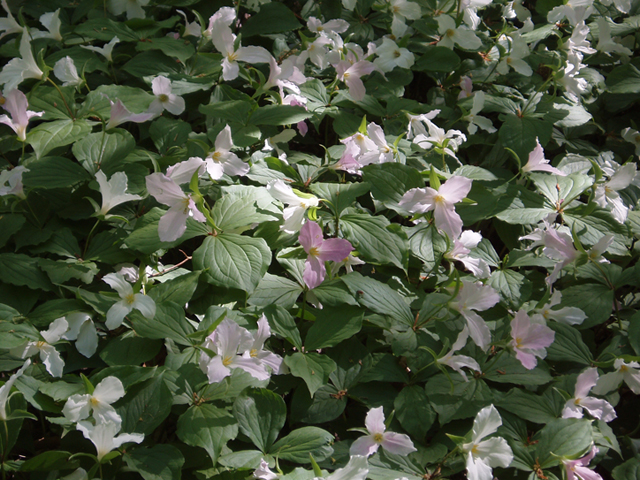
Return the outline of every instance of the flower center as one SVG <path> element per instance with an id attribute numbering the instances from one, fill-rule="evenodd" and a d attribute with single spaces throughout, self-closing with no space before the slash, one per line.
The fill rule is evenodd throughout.
<path id="1" fill-rule="evenodd" d="M 308 254 L 312 256 L 317 256 L 319 255 L 319 251 L 317 247 L 311 247 L 309 250 Z"/>
<path id="2" fill-rule="evenodd" d="M 218 163 L 220 163 L 222 160 L 222 156 L 221 152 L 217 151 L 211 155 L 212 160 Z"/>
<path id="3" fill-rule="evenodd" d="M 619 370 L 621 372 L 626 372 L 628 370 L 627 366 L 623 365 L 622 365 Z"/>
<path id="4" fill-rule="evenodd" d="M 401 52 L 399 50 L 395 50 L 393 53 L 395 58 L 397 58 L 401 57 Z"/>
<path id="5" fill-rule="evenodd" d="M 231 62 L 235 62 L 237 58 L 237 56 L 236 52 L 232 52 L 227 55 L 228 60 Z"/>
<path id="6" fill-rule="evenodd" d="M 167 102 L 169 99 L 168 95 L 164 94 L 162 94 L 158 96 L 158 99 L 163 103 Z"/>
<path id="7" fill-rule="evenodd" d="M 41 348 L 47 345 L 47 343 L 43 341 L 39 341 L 35 343 L 37 348 Z"/>
<path id="8" fill-rule="evenodd" d="M 233 357 L 229 356 L 227 357 L 225 357 L 222 362 L 224 366 L 228 366 L 232 363 L 233 359 Z"/>
<path id="9" fill-rule="evenodd" d="M 134 303 L 135 301 L 135 296 L 132 292 L 131 294 L 126 295 L 124 299 L 126 303 L 130 305 Z"/>
<path id="10" fill-rule="evenodd" d="M 91 397 L 90 402 L 91 406 L 96 407 L 100 402 L 97 398 L 93 397 Z"/>
<path id="11" fill-rule="evenodd" d="M 449 29 L 445 32 L 445 36 L 452 38 L 455 34 L 455 30 L 453 29 Z"/>
<path id="12" fill-rule="evenodd" d="M 522 346 L 523 340 L 521 337 L 516 337 L 515 342 L 516 340 L 516 347 L 519 348 Z"/>
<path id="13" fill-rule="evenodd" d="M 258 350 L 254 348 L 250 350 L 250 355 L 253 359 L 254 358 L 258 356 Z"/>
<path id="14" fill-rule="evenodd" d="M 471 453 L 475 455 L 477 455 L 479 453 L 478 450 L 478 445 L 476 444 L 474 444 L 471 450 Z"/>
<path id="15" fill-rule="evenodd" d="M 377 433 L 373 435 L 373 440 L 377 443 L 382 443 L 383 439 L 383 434 L 379 433 Z"/>
<path id="16" fill-rule="evenodd" d="M 436 203 L 441 204 L 441 205 L 445 203 L 445 197 L 439 194 L 435 196 L 434 201 Z"/>

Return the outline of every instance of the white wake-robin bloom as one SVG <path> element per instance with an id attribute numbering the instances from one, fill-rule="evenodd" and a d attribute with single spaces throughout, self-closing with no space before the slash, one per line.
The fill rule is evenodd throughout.
<path id="1" fill-rule="evenodd" d="M 408 49 L 400 47 L 394 41 L 387 37 L 382 38 L 382 44 L 376 48 L 376 54 L 379 56 L 373 62 L 382 72 L 388 72 L 397 67 L 409 69 L 414 64 L 415 58 L 413 54 Z"/>
<path id="2" fill-rule="evenodd" d="M 553 342 L 555 337 L 555 332 L 545 325 L 531 322 L 527 313 L 523 310 L 519 310 L 515 316 L 511 323 L 511 334 L 512 338 L 510 345 L 516 354 L 516 357 L 526 369 L 532 370 L 537 365 L 537 361 L 536 357 L 542 359 L 546 357 L 546 348 L 550 346 Z"/>
<path id="3" fill-rule="evenodd" d="M 20 43 L 19 51 L 21 58 L 14 58 L 5 65 L 0 73 L 0 85 L 4 85 L 4 90 L 8 91 L 16 89 L 20 83 L 26 79 L 33 78 L 38 80 L 42 79 L 43 73 L 35 60 L 31 47 L 30 37 L 26 29 L 22 35 Z"/>
<path id="4" fill-rule="evenodd" d="M 6 0 L 1 0 L 0 4 L 7 14 L 7 17 L 0 17 L 0 39 L 7 35 L 14 33 L 20 33 L 23 31 L 23 27 L 16 21 L 11 12 L 9 8 Z"/>
<path id="5" fill-rule="evenodd" d="M 637 173 L 637 166 L 634 162 L 630 162 L 616 169 L 614 174 L 605 183 L 597 185 L 594 199 L 597 204 L 603 208 L 608 208 L 617 222 L 624 223 L 627 217 L 629 208 L 624 202 L 618 191 L 623 190 L 631 185 Z"/>
<path id="6" fill-rule="evenodd" d="M 156 115 L 160 115 L 164 109 L 175 115 L 179 115 L 185 111 L 185 102 L 183 98 L 171 93 L 172 89 L 170 80 L 163 76 L 158 76 L 152 80 L 152 91 L 156 98 L 154 100 L 150 105 L 148 111 Z"/>
<path id="7" fill-rule="evenodd" d="M 25 200 L 26 197 L 23 190 L 22 173 L 30 171 L 23 166 L 18 166 L 10 170 L 8 169 L 0 172 L 0 196 L 11 195 L 15 195 Z"/>
<path id="8" fill-rule="evenodd" d="M 112 422 L 105 423 L 101 423 L 94 425 L 86 421 L 82 421 L 77 424 L 76 428 L 83 433 L 84 437 L 93 443 L 97 452 L 97 457 L 99 461 L 107 454 L 113 450 L 118 448 L 125 443 L 141 443 L 144 439 L 144 435 L 135 433 L 133 434 L 122 434 L 116 436 L 120 426 Z"/>
<path id="9" fill-rule="evenodd" d="M 438 45 L 453 49 L 455 44 L 456 44 L 463 49 L 470 50 L 477 50 L 482 46 L 482 42 L 472 30 L 465 26 L 456 27 L 456 22 L 454 18 L 449 15 L 443 14 L 435 18 L 437 19 L 438 25 L 438 32 L 441 36 Z"/>
<path id="10" fill-rule="evenodd" d="M 12 354 L 24 359 L 38 354 L 46 369 L 53 377 L 62 377 L 64 362 L 59 353 L 53 345 L 61 340 L 62 336 L 68 330 L 68 322 L 63 318 L 58 318 L 52 322 L 47 330 L 40 333 L 41 340 L 29 341 L 23 345 L 12 350 Z"/>
<path id="11" fill-rule="evenodd" d="M 212 179 L 217 180 L 221 178 L 225 173 L 230 176 L 235 175 L 244 176 L 249 172 L 250 168 L 248 164 L 244 162 L 234 153 L 230 151 L 234 146 L 230 127 L 227 124 L 224 129 L 217 135 L 215 142 L 215 152 L 209 153 L 205 161 L 205 166 L 206 170 Z"/>
<path id="12" fill-rule="evenodd" d="M 253 478 L 264 480 L 275 480 L 279 477 L 277 474 L 270 470 L 268 463 L 262 458 L 260 465 L 253 473 Z"/>
<path id="13" fill-rule="evenodd" d="M 460 374 L 466 383 L 468 380 L 466 374 L 463 370 L 463 367 L 470 368 L 478 372 L 482 371 L 476 360 L 468 356 L 460 355 L 454 355 L 454 353 L 461 349 L 466 345 L 469 335 L 468 326 L 465 326 L 459 334 L 450 351 L 436 361 L 439 364 L 448 366 Z"/>
<path id="14" fill-rule="evenodd" d="M 469 122 L 467 129 L 470 135 L 474 135 L 477 131 L 478 127 L 490 133 L 497 131 L 490 119 L 477 114 L 484 108 L 485 98 L 485 92 L 479 91 L 474 94 L 472 107 L 468 115 L 467 115 L 462 119 Z"/>
<path id="15" fill-rule="evenodd" d="M 122 382 L 117 378 L 112 376 L 108 376 L 101 381 L 95 388 L 92 394 L 79 394 L 71 395 L 67 400 L 63 408 L 62 412 L 67 419 L 74 423 L 86 419 L 91 412 L 97 424 L 112 423 L 120 427 L 122 420 L 111 405 L 125 395 L 125 391 Z"/>
<path id="16" fill-rule="evenodd" d="M 367 458 L 363 456 L 355 455 L 350 457 L 348 464 L 343 468 L 335 470 L 334 472 L 325 477 L 314 477 L 314 480 L 365 480 L 369 471 L 368 467 Z"/>
<path id="17" fill-rule="evenodd" d="M 553 307 L 561 303 L 562 294 L 559 290 L 555 290 L 548 302 L 540 308 L 533 311 L 530 315 L 531 321 L 545 325 L 548 320 L 552 320 L 569 325 L 580 325 L 587 317 L 584 311 L 576 307 L 565 307 L 558 309 L 553 309 Z"/>
<path id="18" fill-rule="evenodd" d="M 12 387 L 17 378 L 21 376 L 31 363 L 30 359 L 27 359 L 21 368 L 8 379 L 0 388 L 0 420 L 5 421 L 7 420 L 6 406 L 9 396 Z"/>
<path id="19" fill-rule="evenodd" d="M 393 16 L 392 20 L 391 29 L 392 34 L 397 38 L 403 37 L 407 31 L 406 19 L 415 20 L 421 18 L 421 9 L 419 4 L 417 3 L 405 0 L 390 0 L 390 9 Z"/>
<path id="20" fill-rule="evenodd" d="M 125 280 L 123 276 L 117 273 L 111 273 L 104 276 L 103 280 L 115 290 L 119 293 L 121 300 L 113 304 L 107 312 L 105 324 L 109 330 L 113 330 L 121 325 L 125 316 L 135 309 L 139 310 L 145 318 L 151 319 L 155 316 L 156 308 L 154 300 L 150 297 L 141 293 L 134 294 L 132 285 Z"/>
<path id="21" fill-rule="evenodd" d="M 491 308 L 499 302 L 500 298 L 498 294 L 491 286 L 485 285 L 479 282 L 474 282 L 466 279 L 462 279 L 457 296 L 449 303 L 450 308 L 460 313 L 467 322 L 470 335 L 475 344 L 479 346 L 483 351 L 487 350 L 491 341 L 491 333 L 489 328 L 485 322 L 475 311 L 483 311 Z"/>
<path id="22" fill-rule="evenodd" d="M 502 420 L 495 406 L 491 405 L 482 409 L 477 415 L 474 421 L 471 442 L 462 445 L 462 450 L 466 453 L 467 480 L 493 480 L 492 468 L 498 467 L 507 468 L 513 459 L 513 453 L 506 440 L 500 437 L 495 437 L 483 440 L 486 437 L 496 432 L 498 428 L 502 425 Z"/>
<path id="23" fill-rule="evenodd" d="M 427 119 L 423 122 L 428 126 L 428 135 L 420 134 L 416 135 L 412 142 L 426 150 L 436 147 L 441 148 L 446 154 L 451 156 L 457 160 L 455 153 L 466 140 L 466 136 L 458 130 L 453 129 L 446 131 Z"/>
<path id="24" fill-rule="evenodd" d="M 435 118 L 440 112 L 440 109 L 435 109 L 425 114 L 415 115 L 407 114 L 408 119 L 409 117 L 409 122 L 407 130 L 407 139 L 410 140 L 419 135 L 423 135 L 424 137 L 428 137 L 429 135 L 428 129 L 430 124 L 432 124 L 431 120 Z"/>
<path id="25" fill-rule="evenodd" d="M 352 64 L 346 60 L 342 60 L 335 67 L 338 80 L 343 81 L 349 89 L 349 93 L 355 101 L 362 101 L 366 94 L 366 89 L 361 79 L 362 76 L 372 73 L 376 68 L 374 64 L 366 60 L 361 60 Z"/>
<path id="26" fill-rule="evenodd" d="M 77 312 L 66 315 L 65 318 L 69 325 L 68 331 L 61 337 L 66 340 L 75 341 L 75 346 L 79 353 L 89 358 L 95 353 L 98 345 L 98 337 L 96 329 L 90 315 L 82 312 Z"/>
<path id="27" fill-rule="evenodd" d="M 81 49 L 82 48 L 93 51 L 100 54 L 106 58 L 108 62 L 113 62 L 112 55 L 113 49 L 116 44 L 120 41 L 118 37 L 114 36 L 110 42 L 106 44 L 102 47 L 90 46 L 81 45 Z"/>
<path id="28" fill-rule="evenodd" d="M 143 199 L 138 195 L 126 193 L 128 180 L 126 173 L 122 172 L 117 172 L 112 175 L 111 179 L 107 180 L 106 176 L 101 169 L 95 176 L 99 185 L 102 198 L 102 206 L 98 213 L 100 215 L 105 215 L 116 206 L 129 201 Z"/>
<path id="29" fill-rule="evenodd" d="M 504 75 L 508 73 L 510 68 L 525 76 L 530 76 L 534 73 L 532 69 L 524 59 L 531 53 L 527 44 L 518 33 L 514 32 L 511 36 L 501 35 L 497 42 L 507 51 L 506 55 L 502 56 L 500 62 L 496 67 L 496 71 Z"/>
<path id="30" fill-rule="evenodd" d="M 482 234 L 468 230 L 462 232 L 459 238 L 455 239 L 453 247 L 451 251 L 445 253 L 445 258 L 459 261 L 478 278 L 488 278 L 491 273 L 490 268 L 486 261 L 480 258 L 469 256 L 472 249 L 476 248 L 482 239 Z"/>
<path id="31" fill-rule="evenodd" d="M 616 371 L 604 374 L 598 380 L 596 385 L 593 389 L 594 394 L 603 395 L 617 389 L 623 381 L 636 395 L 640 395 L 640 363 L 633 361 L 626 363 L 623 359 L 619 358 L 614 361 L 614 367 Z"/>
<path id="32" fill-rule="evenodd" d="M 29 120 L 34 117 L 41 117 L 46 112 L 36 112 L 28 110 L 28 101 L 25 95 L 19 89 L 9 90 L 5 97 L 4 109 L 12 116 L 10 117 L 5 114 L 0 115 L 0 122 L 8 126 L 14 130 L 17 135 L 19 140 L 23 142 L 26 140 L 26 130 Z"/>
<path id="33" fill-rule="evenodd" d="M 406 455 L 417 450 L 408 435 L 390 432 L 386 432 L 385 419 L 382 406 L 369 410 L 365 419 L 365 425 L 369 434 L 354 441 L 350 448 L 350 455 L 359 455 L 367 457 L 373 454 L 381 447 L 389 453 L 400 455 Z"/>
<path id="34" fill-rule="evenodd" d="M 67 56 L 55 62 L 54 69 L 54 74 L 59 80 L 63 82 L 63 86 L 71 86 L 78 87 L 84 83 L 83 79 L 79 77 L 75 64 L 72 58 Z"/>
<path id="35" fill-rule="evenodd" d="M 47 30 L 47 32 L 36 31 L 31 33 L 33 38 L 50 38 L 61 42 L 63 38 L 60 32 L 61 22 L 59 17 L 60 11 L 60 7 L 54 12 L 49 12 L 44 14 L 39 18 L 40 22 Z"/>
<path id="36" fill-rule="evenodd" d="M 279 228 L 286 233 L 293 234 L 298 232 L 304 222 L 304 216 L 307 209 L 311 207 L 316 207 L 320 204 L 318 198 L 312 195 L 298 196 L 291 187 L 285 184 L 282 180 L 279 179 L 269 183 L 266 188 L 271 195 L 275 198 L 288 206 L 283 210 L 284 224 Z"/>
<path id="37" fill-rule="evenodd" d="M 588 396 L 589 393 L 596 384 L 599 376 L 596 367 L 589 368 L 579 375 L 576 382 L 574 397 L 568 400 L 565 404 L 562 414 L 562 418 L 582 418 L 583 414 L 582 409 L 586 410 L 593 417 L 604 421 L 609 422 L 617 417 L 615 410 L 606 400 Z"/>

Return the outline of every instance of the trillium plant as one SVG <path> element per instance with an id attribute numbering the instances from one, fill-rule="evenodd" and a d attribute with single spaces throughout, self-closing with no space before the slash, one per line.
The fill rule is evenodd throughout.
<path id="1" fill-rule="evenodd" d="M 130 480 L 462 480 L 636 480 L 640 461 L 640 177 L 638 167 L 640 145 L 640 0 L 246 0 L 0 0 L 0 473 L 3 479 Z"/>

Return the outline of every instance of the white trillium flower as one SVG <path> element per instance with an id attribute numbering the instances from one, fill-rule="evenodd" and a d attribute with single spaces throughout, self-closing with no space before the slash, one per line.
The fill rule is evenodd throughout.
<path id="1" fill-rule="evenodd" d="M 311 207 L 317 207 L 319 204 L 318 198 L 312 195 L 305 197 L 298 196 L 290 186 L 286 185 L 281 179 L 268 183 L 266 188 L 272 196 L 283 203 L 289 205 L 283 210 L 284 224 L 279 228 L 290 235 L 298 232 L 304 222 L 305 211 Z"/>
<path id="2" fill-rule="evenodd" d="M 504 75 L 508 73 L 510 68 L 525 76 L 531 76 L 533 72 L 532 68 L 523 59 L 530 55 L 529 47 L 516 31 L 509 36 L 503 35 L 497 41 L 508 53 L 501 58 L 500 62 L 496 68 L 497 72 Z"/>
<path id="3" fill-rule="evenodd" d="M 544 151 L 536 136 L 536 146 L 532 152 L 529 155 L 527 164 L 522 167 L 522 172 L 542 171 L 562 176 L 566 176 L 565 173 L 550 165 L 548 160 L 544 157 Z"/>
<path id="4" fill-rule="evenodd" d="M 0 115 L 0 122 L 8 126 L 14 130 L 17 135 L 19 140 L 23 142 L 26 140 L 26 130 L 29 120 L 34 117 L 41 117 L 46 112 L 36 112 L 28 110 L 28 101 L 25 95 L 19 90 L 15 89 L 8 92 L 5 97 L 4 109 L 10 113 L 11 119 L 6 114 Z"/>
<path id="5" fill-rule="evenodd" d="M 101 169 L 95 176 L 99 185 L 102 198 L 102 206 L 98 214 L 105 215 L 116 206 L 129 201 L 138 200 L 143 199 L 138 195 L 130 194 L 126 193 L 128 180 L 126 173 L 122 172 L 116 172 L 108 182 L 106 176 Z"/>
<path id="6" fill-rule="evenodd" d="M 380 446 L 389 453 L 405 456 L 416 450 L 408 435 L 390 432 L 386 432 L 385 419 L 382 406 L 369 410 L 365 419 L 365 425 L 369 434 L 354 441 L 350 448 L 350 455 L 359 455 L 367 457 L 375 453 Z"/>
<path id="7" fill-rule="evenodd" d="M 9 396 L 12 387 L 17 378 L 21 376 L 31 363 L 31 359 L 27 359 L 21 368 L 8 379 L 0 388 L 0 420 L 5 421 L 7 420 L 6 406 Z"/>
<path id="8" fill-rule="evenodd" d="M 20 33 L 23 31 L 23 27 L 16 21 L 11 12 L 9 8 L 6 0 L 1 0 L 0 4 L 7 14 L 7 17 L 0 17 L 0 35 L 0 39 L 7 35 L 15 33 Z"/>
<path id="9" fill-rule="evenodd" d="M 139 310 L 145 318 L 151 319 L 155 316 L 156 308 L 154 300 L 150 297 L 141 293 L 134 294 L 132 285 L 125 280 L 123 276 L 117 273 L 111 273 L 104 276 L 103 280 L 115 290 L 117 291 L 121 299 L 120 301 L 111 306 L 106 315 L 106 320 L 105 324 L 109 330 L 117 329 L 122 323 L 126 315 L 130 313 L 133 309 Z"/>
<path id="10" fill-rule="evenodd" d="M 155 115 L 160 115 L 164 109 L 175 115 L 179 115 L 183 113 L 185 109 L 185 102 L 183 98 L 172 93 L 171 82 L 169 79 L 163 76 L 158 76 L 152 80 L 152 89 L 153 93 L 156 97 L 147 110 Z"/>
<path id="11" fill-rule="evenodd" d="M 419 135 L 422 135 L 426 137 L 430 135 L 429 134 L 428 129 L 430 124 L 432 124 L 431 120 L 435 118 L 439 114 L 441 110 L 435 109 L 425 114 L 415 115 L 407 114 L 409 121 L 407 133 L 407 139 L 410 140 L 414 138 Z"/>
<path id="12" fill-rule="evenodd" d="M 422 148 L 428 150 L 435 146 L 443 149 L 444 152 L 457 160 L 455 153 L 466 140 L 466 136 L 458 130 L 453 129 L 446 131 L 427 119 L 421 119 L 427 126 L 429 135 L 421 134 L 416 135 L 413 142 Z"/>
<path id="13" fill-rule="evenodd" d="M 493 133 L 497 131 L 490 120 L 487 118 L 478 114 L 484 108 L 485 98 L 485 93 L 481 91 L 477 91 L 474 95 L 473 100 L 473 105 L 468 115 L 462 119 L 469 122 L 467 129 L 470 135 L 474 135 L 477 131 L 478 127 L 490 133 Z"/>
<path id="14" fill-rule="evenodd" d="M 69 325 L 69 330 L 61 337 L 66 340 L 75 341 L 76 350 L 89 359 L 96 351 L 98 344 L 98 337 L 96 329 L 90 315 L 82 312 L 70 313 L 64 317 L 67 321 Z"/>
<path id="15" fill-rule="evenodd" d="M 633 181 L 637 172 L 637 167 L 635 163 L 630 162 L 618 168 L 612 176 L 603 184 L 597 185 L 594 199 L 599 206 L 609 209 L 616 221 L 622 224 L 625 222 L 628 214 L 629 207 L 625 205 L 618 191 L 627 188 Z"/>
<path id="16" fill-rule="evenodd" d="M 614 367 L 616 371 L 607 373 L 599 377 L 596 385 L 593 389 L 594 394 L 603 395 L 617 389 L 623 381 L 636 395 L 640 395 L 640 363 L 633 361 L 626 363 L 623 359 L 619 358 L 614 361 Z"/>
<path id="17" fill-rule="evenodd" d="M 361 60 L 352 64 L 352 63 L 347 60 L 342 60 L 335 67 L 338 79 L 344 82 L 348 88 L 350 96 L 356 101 L 361 101 L 365 98 L 366 92 L 366 88 L 361 79 L 362 76 L 372 73 L 376 68 L 373 63 L 365 60 Z"/>
<path id="18" fill-rule="evenodd" d="M 264 480 L 274 480 L 278 479 L 278 475 L 269 469 L 269 464 L 262 458 L 260 465 L 253 473 L 253 478 Z"/>
<path id="19" fill-rule="evenodd" d="M 447 365 L 460 374 L 466 383 L 468 380 L 466 374 L 462 369 L 463 367 L 470 368 L 478 372 L 482 371 L 476 360 L 468 356 L 460 355 L 454 355 L 455 352 L 466 346 L 469 335 L 468 327 L 466 325 L 459 334 L 450 351 L 436 361 L 438 364 Z"/>
<path id="20" fill-rule="evenodd" d="M 206 170 L 213 180 L 218 180 L 225 174 L 230 176 L 235 175 L 245 176 L 249 171 L 251 166 L 244 162 L 235 154 L 230 151 L 234 146 L 232 139 L 231 128 L 227 124 L 224 129 L 217 135 L 215 143 L 215 151 L 209 154 L 205 160 L 205 166 Z"/>
<path id="21" fill-rule="evenodd" d="M 182 37 L 187 36 L 202 37 L 202 28 L 198 22 L 199 21 L 189 22 L 187 16 L 184 12 L 180 10 L 175 10 L 185 19 L 185 27 L 184 32 Z"/>
<path id="22" fill-rule="evenodd" d="M 492 468 L 498 467 L 507 468 L 513 459 L 513 453 L 506 440 L 500 437 L 495 437 L 485 440 L 484 438 L 496 432 L 498 427 L 502 425 L 502 420 L 495 406 L 491 405 L 482 409 L 477 415 L 474 421 L 471 442 L 462 445 L 462 450 L 466 453 L 467 457 L 466 463 L 467 469 L 467 476 L 469 480 L 493 480 Z"/>
<path id="23" fill-rule="evenodd" d="M 462 232 L 459 238 L 455 240 L 452 250 L 444 254 L 447 259 L 459 261 L 478 278 L 488 278 L 491 273 L 490 268 L 486 261 L 482 259 L 469 256 L 472 249 L 476 248 L 482 239 L 482 235 L 476 232 L 467 230 Z"/>
<path id="24" fill-rule="evenodd" d="M 350 457 L 348 464 L 343 468 L 335 470 L 334 472 L 325 477 L 314 477 L 314 480 L 365 480 L 368 474 L 369 469 L 366 457 L 357 455 L 355 455 Z"/>
<path id="25" fill-rule="evenodd" d="M 579 375 L 576 382 L 574 397 L 567 401 L 562 413 L 562 418 L 583 418 L 582 409 L 587 410 L 592 417 L 603 420 L 605 422 L 609 422 L 617 417 L 615 410 L 606 400 L 587 396 L 591 390 L 596 384 L 599 376 L 596 367 L 588 369 Z"/>
<path id="26" fill-rule="evenodd" d="M 421 8 L 417 3 L 405 0 L 390 0 L 390 9 L 393 16 L 392 20 L 391 29 L 392 34 L 397 38 L 400 38 L 404 36 L 408 29 L 406 23 L 406 19 L 415 20 L 421 18 Z"/>
<path id="27" fill-rule="evenodd" d="M 331 32 L 340 34 L 345 32 L 349 29 L 349 24 L 346 20 L 340 19 L 334 19 L 324 23 L 320 20 L 312 16 L 307 20 L 307 26 L 310 31 L 320 35 L 326 35 Z"/>
<path id="28" fill-rule="evenodd" d="M 79 77 L 76 67 L 72 58 L 67 56 L 55 62 L 54 69 L 54 74 L 59 80 L 63 82 L 63 86 L 73 86 L 77 87 L 83 84 L 84 80 Z"/>
<path id="29" fill-rule="evenodd" d="M 388 72 L 397 67 L 408 69 L 415 63 L 415 57 L 408 49 L 399 47 L 394 41 L 387 37 L 382 38 L 382 45 L 376 48 L 376 54 L 379 56 L 373 62 L 382 72 Z"/>
<path id="30" fill-rule="evenodd" d="M 30 171 L 21 165 L 10 170 L 5 170 L 0 173 L 0 196 L 11 195 L 15 195 L 25 200 L 26 197 L 23 190 L 22 173 Z"/>
<path id="31" fill-rule="evenodd" d="M 108 376 L 101 381 L 95 388 L 93 394 L 76 394 L 69 397 L 64 406 L 62 412 L 66 418 L 72 422 L 76 423 L 87 418 L 91 412 L 97 424 L 112 423 L 116 425 L 119 431 L 122 420 L 111 405 L 125 395 L 125 391 L 122 382 L 117 378 L 112 376 Z"/>
<path id="32" fill-rule="evenodd" d="M 113 450 L 118 448 L 125 443 L 141 443 L 144 439 L 144 434 L 124 434 L 116 435 L 120 427 L 112 422 L 105 423 L 101 423 L 94 425 L 87 421 L 82 421 L 77 424 L 77 430 L 81 431 L 86 439 L 90 440 L 95 446 L 97 453 L 97 457 L 99 461 L 107 454 Z"/>
<path id="33" fill-rule="evenodd" d="M 115 15 L 120 15 L 126 12 L 127 18 L 129 20 L 136 18 L 145 18 L 145 13 L 142 7 L 148 5 L 150 0 L 108 0 L 107 5 L 110 12 Z"/>
<path id="34" fill-rule="evenodd" d="M 39 31 L 31 33 L 33 38 L 50 38 L 61 42 L 63 38 L 60 32 L 61 22 L 59 16 L 60 12 L 60 8 L 53 12 L 49 12 L 44 14 L 39 18 L 40 22 L 49 32 L 41 32 Z"/>
<path id="35" fill-rule="evenodd" d="M 61 340 L 62 337 L 68 328 L 68 324 L 65 318 L 58 318 L 52 322 L 47 330 L 40 332 L 41 340 L 27 342 L 23 345 L 12 350 L 12 354 L 24 359 L 32 356 L 38 353 L 46 369 L 53 377 L 62 377 L 64 364 L 60 354 L 53 345 Z"/>
<path id="36" fill-rule="evenodd" d="M 102 47 L 89 46 L 81 45 L 81 49 L 82 48 L 93 51 L 100 54 L 106 58 L 108 62 L 113 62 L 112 55 L 113 49 L 116 44 L 120 42 L 119 38 L 115 35 L 110 42 L 106 44 Z"/>
<path id="37" fill-rule="evenodd" d="M 477 50 L 482 46 L 482 42 L 472 30 L 464 26 L 456 27 L 455 19 L 449 15 L 444 14 L 436 17 L 438 24 L 438 32 L 441 36 L 438 45 L 453 49 L 456 44 L 462 49 L 471 50 Z"/>
<path id="38" fill-rule="evenodd" d="M 273 374 L 282 374 L 287 372 L 287 368 L 283 361 L 282 357 L 264 349 L 264 343 L 271 335 L 270 327 L 265 315 L 263 314 L 258 321 L 258 330 L 252 334 L 253 342 L 243 354 L 244 358 L 252 358 L 256 359 L 261 363 L 269 367 Z"/>
<path id="39" fill-rule="evenodd" d="M 29 33 L 25 30 L 22 35 L 19 50 L 21 58 L 14 58 L 5 65 L 0 73 L 0 85 L 4 85 L 4 90 L 8 91 L 16 89 L 20 83 L 26 79 L 33 78 L 38 80 L 42 79 L 43 73 L 35 60 L 31 47 Z"/>
<path id="40" fill-rule="evenodd" d="M 580 325 L 587 317 L 584 311 L 576 307 L 564 307 L 560 309 L 553 309 L 551 308 L 561 303 L 562 294 L 559 290 L 555 290 L 548 302 L 539 309 L 535 310 L 530 316 L 531 321 L 536 323 L 545 324 L 547 320 L 552 320 L 569 325 Z"/>

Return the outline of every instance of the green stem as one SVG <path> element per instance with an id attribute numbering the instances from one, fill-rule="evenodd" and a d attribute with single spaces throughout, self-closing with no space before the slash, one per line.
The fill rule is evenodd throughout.
<path id="1" fill-rule="evenodd" d="M 54 86 L 60 95 L 63 102 L 72 120 L 75 120 L 75 117 L 64 96 L 63 93 L 58 85 L 49 77 L 46 79 Z"/>
<path id="2" fill-rule="evenodd" d="M 90 241 L 94 232 L 101 220 L 99 219 L 98 218 L 96 222 L 89 233 L 87 238 L 85 244 L 83 251 L 83 260 L 86 256 L 86 255 Z"/>

